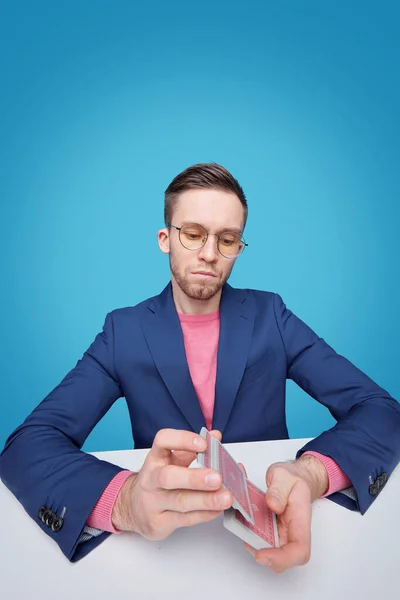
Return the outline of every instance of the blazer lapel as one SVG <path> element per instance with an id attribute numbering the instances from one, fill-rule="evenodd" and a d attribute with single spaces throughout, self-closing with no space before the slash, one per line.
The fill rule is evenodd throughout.
<path id="1" fill-rule="evenodd" d="M 223 432 L 233 407 L 237 391 L 244 373 L 249 353 L 250 345 L 254 327 L 254 313 L 248 304 L 247 293 L 243 290 L 237 290 L 225 283 L 221 299 L 220 312 L 220 332 L 217 363 L 217 371 L 213 425 L 213 429 L 217 429 Z"/>
<path id="2" fill-rule="evenodd" d="M 160 295 L 154 298 L 147 307 L 144 317 L 141 321 L 141 326 L 156 367 L 173 399 L 194 431 L 198 433 L 205 423 L 196 392 L 193 385 L 188 367 L 184 345 L 182 330 L 173 300 L 171 283 L 170 282 Z"/>

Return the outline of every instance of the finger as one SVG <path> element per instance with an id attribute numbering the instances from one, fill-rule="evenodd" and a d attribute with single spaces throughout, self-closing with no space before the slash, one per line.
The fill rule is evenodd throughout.
<path id="1" fill-rule="evenodd" d="M 201 436 L 185 430 L 164 429 L 159 431 L 156 435 L 150 452 L 153 458 L 164 460 L 170 457 L 172 450 L 177 451 L 186 451 L 194 453 L 204 451 L 206 447 L 206 441 Z"/>
<path id="2" fill-rule="evenodd" d="M 213 520 L 222 514 L 222 511 L 194 511 L 186 513 L 180 513 L 171 511 L 164 513 L 170 517 L 173 523 L 173 528 L 176 529 L 182 527 L 187 527 L 202 523 L 208 522 Z"/>
<path id="3" fill-rule="evenodd" d="M 243 464 L 242 463 L 238 463 L 238 465 L 244 474 L 246 478 L 247 477 L 247 473 L 245 468 Z"/>
<path id="4" fill-rule="evenodd" d="M 282 518 L 285 522 L 285 527 L 287 530 L 287 541 L 290 543 L 298 543 L 300 546 L 311 547 L 311 525 L 312 507 L 310 493 L 307 485 L 304 481 L 298 480 L 293 488 L 289 497 L 289 504 L 286 512 Z"/>
<path id="5" fill-rule="evenodd" d="M 306 483 L 298 480 L 290 493 L 288 507 L 283 517 L 286 521 L 285 526 L 287 529 L 287 543 L 276 549 L 270 549 L 258 551 L 255 556 L 256 560 L 262 564 L 269 566 L 276 572 L 281 572 L 293 566 L 305 564 L 309 560 L 311 551 L 311 502 Z"/>
<path id="6" fill-rule="evenodd" d="M 311 552 L 311 544 L 302 544 L 294 542 L 290 542 L 280 548 L 266 549 L 255 551 L 253 555 L 256 559 L 257 563 L 270 568 L 277 573 L 281 573 L 292 567 L 306 564 L 309 561 Z"/>
<path id="7" fill-rule="evenodd" d="M 268 469 L 266 477 L 268 488 L 265 496 L 265 500 L 268 507 L 277 514 L 282 514 L 287 505 L 290 492 L 297 480 L 287 469 L 276 466 L 276 467 Z"/>
<path id="8" fill-rule="evenodd" d="M 189 469 L 184 467 L 173 465 L 167 465 L 154 470 L 154 487 L 169 490 L 178 490 L 182 489 L 193 490 L 218 490 L 222 484 L 222 478 L 220 473 L 211 469 L 204 468 L 194 469 Z"/>
<path id="9" fill-rule="evenodd" d="M 185 467 L 189 467 L 191 463 L 195 460 L 197 455 L 193 452 L 181 451 L 172 451 L 170 459 L 171 463 L 177 466 Z"/>
<path id="10" fill-rule="evenodd" d="M 211 435 L 217 439 L 221 442 L 222 438 L 222 433 L 218 430 L 212 430 L 211 432 L 210 430 L 210 435 Z"/>
<path id="11" fill-rule="evenodd" d="M 255 557 L 257 550 L 253 547 L 247 543 L 246 544 L 246 541 L 244 545 L 246 550 L 254 557 Z"/>
<path id="12" fill-rule="evenodd" d="M 227 490 L 222 489 L 215 492 L 207 491 L 179 490 L 168 491 L 163 494 L 162 503 L 163 509 L 181 513 L 186 513 L 196 511 L 220 511 L 228 509 L 232 506 L 233 498 L 231 493 Z"/>
<path id="13" fill-rule="evenodd" d="M 196 458 L 196 453 L 191 452 L 179 451 L 172 451 L 172 460 L 173 464 L 175 464 L 179 466 L 183 466 L 188 467 Z M 210 435 L 221 441 L 222 437 L 222 433 L 218 430 L 210 430 Z"/>

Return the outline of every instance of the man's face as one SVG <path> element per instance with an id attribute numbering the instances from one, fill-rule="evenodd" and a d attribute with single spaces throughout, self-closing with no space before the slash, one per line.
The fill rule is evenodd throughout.
<path id="1" fill-rule="evenodd" d="M 184 247 L 179 240 L 179 231 L 171 227 L 169 231 L 169 251 L 170 265 L 172 276 L 181 289 L 188 297 L 198 300 L 208 300 L 218 293 L 229 277 L 236 259 L 232 259 L 222 256 L 217 247 L 217 236 L 209 235 L 204 246 L 198 250 L 190 250 Z M 179 198 L 173 213 L 172 224 L 177 227 L 191 223 L 200 224 L 211 234 L 230 232 L 240 233 L 243 229 L 244 215 L 243 207 L 238 197 L 234 194 L 218 190 L 208 189 L 195 189 L 184 192 Z"/>

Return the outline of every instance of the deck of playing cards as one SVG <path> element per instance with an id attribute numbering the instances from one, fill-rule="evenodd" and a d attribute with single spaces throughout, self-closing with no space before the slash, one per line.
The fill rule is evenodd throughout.
<path id="1" fill-rule="evenodd" d="M 233 500 L 232 508 L 224 512 L 224 527 L 256 549 L 279 547 L 279 543 L 276 516 L 265 504 L 265 492 L 263 492 L 248 480 L 242 470 L 233 458 L 220 442 L 210 434 L 206 428 L 202 428 L 200 434 L 207 442 L 207 447 L 205 451 L 197 454 L 197 461 L 199 466 L 213 469 L 221 473 L 223 487 L 232 492 Z"/>

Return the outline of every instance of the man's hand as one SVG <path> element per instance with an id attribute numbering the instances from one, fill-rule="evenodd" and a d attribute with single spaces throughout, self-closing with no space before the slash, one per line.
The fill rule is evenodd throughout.
<path id="1" fill-rule="evenodd" d="M 246 543 L 246 548 L 255 558 L 258 563 L 269 567 L 276 572 L 280 573 L 293 566 L 302 565 L 308 562 L 311 554 L 311 506 L 313 501 L 323 495 L 329 487 L 328 474 L 323 464 L 315 457 L 306 455 L 293 462 L 276 463 L 270 466 L 266 475 L 266 481 L 268 489 L 265 498 L 267 506 L 278 515 L 277 520 L 280 544 L 280 548 L 263 549 L 257 551 Z"/>
<path id="2" fill-rule="evenodd" d="M 207 468 L 188 468 L 195 458 L 197 452 L 205 451 L 207 443 L 201 436 L 184 430 L 165 429 L 159 431 L 139 473 L 128 478 L 122 487 L 115 503 L 112 515 L 112 521 L 115 528 L 125 531 L 132 531 L 152 540 L 160 540 L 166 538 L 177 528 L 210 521 L 218 516 L 225 509 L 231 507 L 233 499 L 229 491 L 221 489 L 222 479 L 218 472 Z M 221 439 L 220 431 L 212 431 L 211 435 Z"/>

